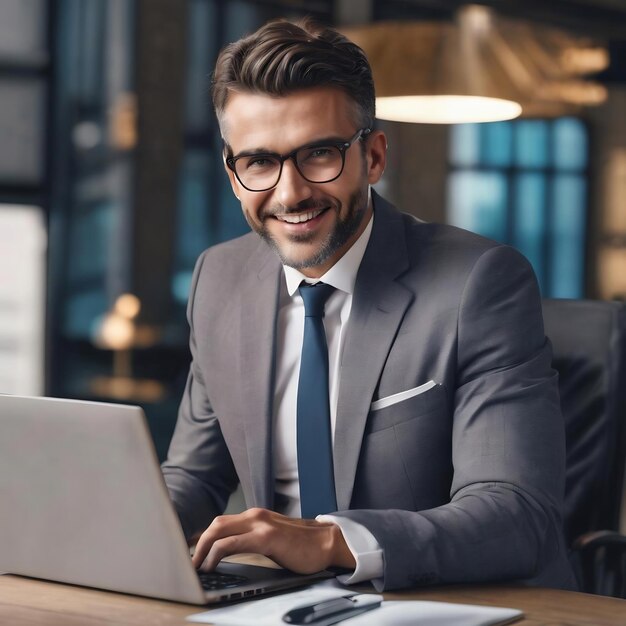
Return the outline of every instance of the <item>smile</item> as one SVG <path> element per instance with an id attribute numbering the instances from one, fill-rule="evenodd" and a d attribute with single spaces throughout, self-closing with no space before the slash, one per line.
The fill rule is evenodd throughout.
<path id="1" fill-rule="evenodd" d="M 311 211 L 303 213 L 298 214 L 276 215 L 275 216 L 278 220 L 293 224 L 303 223 L 311 220 L 315 218 L 327 209 L 321 209 L 319 210 Z"/>

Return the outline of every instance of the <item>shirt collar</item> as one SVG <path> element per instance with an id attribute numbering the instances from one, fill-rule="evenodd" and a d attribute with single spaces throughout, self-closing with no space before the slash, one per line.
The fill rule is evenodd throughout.
<path id="1" fill-rule="evenodd" d="M 293 296 L 303 281 L 313 284 L 320 282 L 331 285 L 337 289 L 352 295 L 354 291 L 357 273 L 366 249 L 372 231 L 374 215 L 372 215 L 364 231 L 346 253 L 319 279 L 312 280 L 293 267 L 283 265 L 289 296 Z"/>

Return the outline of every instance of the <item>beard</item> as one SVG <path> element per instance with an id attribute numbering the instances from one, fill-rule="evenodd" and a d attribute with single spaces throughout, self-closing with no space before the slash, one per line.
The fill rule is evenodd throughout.
<path id="1" fill-rule="evenodd" d="M 248 211 L 244 208 L 244 213 L 251 228 L 266 241 L 279 257 L 283 264 L 298 270 L 319 266 L 324 264 L 344 246 L 358 231 L 361 225 L 368 206 L 368 187 L 361 187 L 352 193 L 348 199 L 345 215 L 342 216 L 342 203 L 335 199 L 327 199 L 311 201 L 304 201 L 288 211 L 283 206 L 274 206 L 264 211 L 259 215 L 261 224 L 256 224 L 250 219 Z M 266 225 L 268 219 L 273 219 L 273 215 L 280 214 L 319 210 L 324 209 L 336 212 L 336 223 L 333 229 L 320 244 L 315 252 L 305 258 L 296 258 L 289 255 L 285 245 L 276 240 L 269 230 Z M 305 244 L 311 241 L 316 237 L 316 233 L 305 233 L 301 235 L 293 235 L 289 237 L 289 242 L 296 244 L 300 243 Z"/>

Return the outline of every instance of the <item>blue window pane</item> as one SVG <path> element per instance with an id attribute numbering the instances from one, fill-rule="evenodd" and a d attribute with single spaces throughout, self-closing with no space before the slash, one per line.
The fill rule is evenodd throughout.
<path id="1" fill-rule="evenodd" d="M 64 309 L 64 316 L 63 331 L 69 338 L 80 339 L 92 339 L 96 333 L 109 304 L 103 283 L 95 289 L 89 291 L 73 293 L 67 297 Z"/>
<path id="2" fill-rule="evenodd" d="M 512 156 L 512 126 L 510 122 L 479 124 L 482 136 L 481 139 L 481 150 L 482 162 L 486 165 L 505 167 L 510 165 Z"/>
<path id="3" fill-rule="evenodd" d="M 586 167 L 588 147 L 587 142 L 587 132 L 585 126 L 579 119 L 573 118 L 562 118 L 555 121 L 553 127 L 553 142 L 554 164 L 557 169 L 582 169 Z"/>
<path id="4" fill-rule="evenodd" d="M 532 264 L 543 292 L 545 293 L 545 279 L 544 240 L 546 227 L 545 219 L 546 181 L 545 175 L 537 173 L 518 174 L 514 186 L 514 200 L 513 239 L 511 243 L 525 255 Z"/>
<path id="5" fill-rule="evenodd" d="M 460 166 L 468 166 L 477 165 L 480 160 L 480 124 L 461 124 L 452 127 L 450 133 L 450 160 L 452 164 Z"/>
<path id="6" fill-rule="evenodd" d="M 68 269 L 68 279 L 70 286 L 79 288 L 90 280 L 99 280 L 106 274 L 113 246 L 117 245 L 113 240 L 113 235 L 120 213 L 118 205 L 111 201 L 103 201 L 97 205 L 84 208 L 85 212 L 75 215 L 70 231 L 70 256 L 73 260 Z"/>
<path id="7" fill-rule="evenodd" d="M 175 273 L 172 280 L 172 294 L 175 301 L 181 304 L 185 305 L 187 302 L 193 274 L 193 270 L 183 270 Z"/>
<path id="8" fill-rule="evenodd" d="M 561 298 L 582 298 L 584 279 L 585 209 L 586 199 L 586 182 L 582 176 L 564 174 L 555 177 L 552 192 L 552 215 L 550 232 L 551 236 L 551 275 L 550 296 Z"/>
<path id="9" fill-rule="evenodd" d="M 68 268 L 68 295 L 64 304 L 63 315 L 63 331 L 68 337 L 84 339 L 92 337 L 94 329 L 109 305 L 107 292 L 114 274 L 115 261 L 120 255 L 117 238 L 120 214 L 120 207 L 115 201 L 105 200 L 91 206 L 82 206 L 82 212 L 75 214 L 71 224 L 69 246 L 69 258 L 73 259 Z"/>
<path id="10" fill-rule="evenodd" d="M 499 173 L 469 172 L 455 172 L 450 175 L 448 191 L 449 196 L 448 209 L 448 221 L 452 224 L 496 240 L 505 241 L 506 237 L 506 217 L 507 183 L 506 177 Z"/>
<path id="11" fill-rule="evenodd" d="M 548 126 L 546 122 L 538 120 L 524 120 L 518 121 L 515 125 L 515 163 L 521 167 L 545 167 L 548 163 Z"/>
<path id="12" fill-rule="evenodd" d="M 225 14 L 224 21 L 225 29 L 223 41 L 228 42 L 235 41 L 240 38 L 253 32 L 270 17 L 268 8 L 262 6 L 263 3 L 254 3 L 244 0 L 230 0 L 223 3 Z"/>
<path id="13" fill-rule="evenodd" d="M 185 156 L 182 164 L 179 195 L 178 223 L 176 245 L 176 267 L 182 270 L 193 268 L 196 259 L 201 252 L 212 243 L 209 220 L 210 200 L 210 191 L 209 178 L 212 155 L 198 151 L 189 151 Z"/>
<path id="14" fill-rule="evenodd" d="M 234 195 L 230 185 L 225 175 L 221 186 L 221 192 L 219 204 L 220 216 L 217 236 L 219 241 L 223 241 L 231 239 L 247 233 L 250 229 L 243 215 L 241 205 Z"/>
<path id="15" fill-rule="evenodd" d="M 214 41 L 207 34 L 216 19 L 216 10 L 213 2 L 208 2 L 204 0 L 193 0 L 189 5 L 188 28 L 188 58 L 186 84 L 186 122 L 188 130 L 195 132 L 205 132 L 208 127 L 212 108 L 208 105 L 210 78 L 214 63 L 213 53 L 214 47 Z"/>

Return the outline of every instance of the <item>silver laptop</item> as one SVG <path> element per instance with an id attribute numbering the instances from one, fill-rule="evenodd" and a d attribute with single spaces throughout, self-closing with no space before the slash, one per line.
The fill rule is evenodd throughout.
<path id="1" fill-rule="evenodd" d="M 201 604 L 244 598 L 271 591 L 306 584 L 317 579 L 332 576 L 328 571 L 305 577 L 288 571 L 235 563 L 221 563 L 215 573 L 202 580 L 191 563 L 190 553 L 164 483 L 143 412 L 139 407 L 58 399 L 0 395 L 0 572 L 176 601 Z"/>

